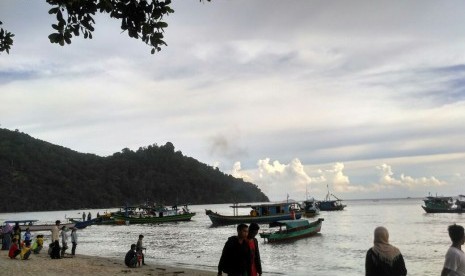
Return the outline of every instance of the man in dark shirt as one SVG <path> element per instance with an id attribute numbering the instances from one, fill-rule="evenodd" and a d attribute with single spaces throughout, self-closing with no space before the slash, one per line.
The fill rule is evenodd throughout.
<path id="1" fill-rule="evenodd" d="M 132 244 L 131 247 L 131 249 L 126 253 L 125 260 L 125 264 L 129 267 L 136 267 L 137 261 L 137 255 L 135 250 L 136 248 L 136 244 Z"/>
<path id="2" fill-rule="evenodd" d="M 247 275 L 250 265 L 250 250 L 247 242 L 246 241 L 248 234 L 248 226 L 245 224 L 239 224 L 237 227 L 237 236 L 233 236 L 229 237 L 223 249 L 221 257 L 218 266 L 218 275 L 222 275 L 222 271 L 226 273 L 230 276 L 242 276 Z"/>

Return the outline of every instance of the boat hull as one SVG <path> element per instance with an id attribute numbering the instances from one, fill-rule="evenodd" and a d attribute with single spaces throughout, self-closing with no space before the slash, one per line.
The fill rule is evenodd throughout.
<path id="1" fill-rule="evenodd" d="M 20 225 L 22 231 L 23 231 L 27 228 L 29 228 L 30 231 L 51 231 L 55 226 L 55 224 L 43 224 L 39 225 Z M 63 224 L 60 224 L 59 228 L 61 229 L 61 227 L 66 226 L 66 228 L 71 228 L 75 227 L 75 223 L 67 223 Z"/>
<path id="2" fill-rule="evenodd" d="M 261 216 L 240 215 L 234 216 L 227 216 L 221 215 L 210 210 L 206 210 L 206 214 L 208 215 L 214 226 L 223 225 L 228 225 L 244 223 L 253 223 L 251 222 L 260 223 L 268 223 L 277 221 L 282 220 L 287 220 L 292 219 L 292 214 L 288 213 L 275 215 Z M 301 219 L 303 212 L 295 212 L 295 219 Z"/>
<path id="3" fill-rule="evenodd" d="M 457 208 L 433 208 L 422 206 L 421 207 L 426 211 L 424 212 L 431 213 L 465 213 L 465 209 Z"/>
<path id="4" fill-rule="evenodd" d="M 195 216 L 195 213 L 184 213 L 186 214 L 181 214 L 165 216 L 151 217 L 133 217 L 127 216 L 120 214 L 114 214 L 113 216 L 116 223 L 124 221 L 125 223 L 134 224 L 142 224 L 159 223 L 172 222 L 183 221 L 187 221 L 191 220 L 192 217 Z"/>
<path id="5" fill-rule="evenodd" d="M 321 211 L 341 211 L 347 206 L 335 200 L 333 201 L 321 201 L 318 203 L 318 207 L 320 210 Z"/>
<path id="6" fill-rule="evenodd" d="M 293 229 L 287 229 L 283 231 L 279 231 L 268 233 L 260 233 L 260 237 L 265 239 L 270 243 L 290 241 L 303 238 L 309 237 L 315 235 L 321 231 L 322 223 L 325 220 L 321 218 L 313 222 L 306 226 Z"/>

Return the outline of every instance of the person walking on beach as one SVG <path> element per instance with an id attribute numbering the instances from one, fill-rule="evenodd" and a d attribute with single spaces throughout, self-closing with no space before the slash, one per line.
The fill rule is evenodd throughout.
<path id="1" fill-rule="evenodd" d="M 464 227 L 455 224 L 449 226 L 448 229 L 449 234 L 452 244 L 449 248 L 445 256 L 445 261 L 443 269 L 440 276 L 446 276 L 450 275 L 459 276 L 465 276 L 465 254 L 461 248 L 465 241 L 465 236 Z"/>
<path id="2" fill-rule="evenodd" d="M 91 217 L 91 212 L 88 212 L 87 219 L 89 222 L 91 220 L 92 216 Z"/>
<path id="3" fill-rule="evenodd" d="M 142 265 L 146 265 L 145 262 L 145 257 L 143 251 L 144 250 L 146 249 L 143 245 L 142 239 L 145 237 L 141 234 L 140 236 L 139 234 L 139 238 L 136 244 L 136 250 L 138 255 L 139 253 L 142 257 Z"/>
<path id="4" fill-rule="evenodd" d="M 21 247 L 21 227 L 20 227 L 18 222 L 16 222 L 14 227 L 13 230 L 13 238 L 16 238 L 17 240 L 17 242 L 20 249 Z"/>
<path id="5" fill-rule="evenodd" d="M 237 227 L 237 236 L 233 236 L 229 237 L 224 246 L 220 260 L 218 266 L 218 276 L 222 275 L 222 271 L 226 273 L 230 276 L 247 276 L 249 272 L 250 268 L 250 249 L 248 245 L 247 238 L 249 230 L 247 224 L 239 224 Z"/>
<path id="6" fill-rule="evenodd" d="M 388 230 L 384 227 L 380 226 L 375 229 L 374 234 L 374 246 L 367 251 L 366 258 L 365 266 L 366 276 L 402 276 L 407 275 L 407 269 L 406 269 L 403 257 L 399 249 L 389 244 L 389 235 Z"/>
<path id="7" fill-rule="evenodd" d="M 247 239 L 250 250 L 250 257 L 251 255 L 250 264 L 250 271 L 248 275 L 249 276 L 253 276 L 262 275 L 262 271 L 260 255 L 259 251 L 258 242 L 256 238 L 255 238 L 258 233 L 259 227 L 260 226 L 256 223 L 251 223 L 249 227 L 248 235 Z"/>
<path id="8" fill-rule="evenodd" d="M 59 227 L 61 223 L 60 220 L 56 220 L 55 225 L 56 226 L 52 227 L 52 234 L 51 239 L 52 237 L 52 243 L 56 242 L 54 241 L 59 241 Z"/>
<path id="9" fill-rule="evenodd" d="M 61 232 L 62 245 L 61 250 L 61 257 L 64 257 L 65 253 L 68 248 L 67 244 L 68 240 L 67 230 L 66 226 L 63 226 Z"/>
<path id="10" fill-rule="evenodd" d="M 136 267 L 137 263 L 137 254 L 135 250 L 136 250 L 136 244 L 132 244 L 131 247 L 131 249 L 126 253 L 125 260 L 125 264 L 129 267 L 133 268 Z"/>
<path id="11" fill-rule="evenodd" d="M 77 228 L 73 228 L 71 234 L 72 249 L 71 254 L 73 256 L 75 256 L 75 252 L 77 245 L 77 238 L 78 240 L 76 229 Z"/>
<path id="12" fill-rule="evenodd" d="M 84 211 L 82 214 L 82 221 L 85 221 L 86 219 L 86 214 Z"/>

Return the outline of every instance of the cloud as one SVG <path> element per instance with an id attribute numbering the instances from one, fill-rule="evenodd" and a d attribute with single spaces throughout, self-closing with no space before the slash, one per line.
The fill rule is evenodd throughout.
<path id="1" fill-rule="evenodd" d="M 383 164 L 375 168 L 379 171 L 380 178 L 379 179 L 379 185 L 387 188 L 400 187 L 405 187 L 411 189 L 421 186 L 429 187 L 432 186 L 440 186 L 447 184 L 443 181 L 439 180 L 433 176 L 428 178 L 429 177 L 412 178 L 414 177 L 404 175 L 403 173 L 398 177 L 400 178 L 395 178 L 391 166 Z"/>

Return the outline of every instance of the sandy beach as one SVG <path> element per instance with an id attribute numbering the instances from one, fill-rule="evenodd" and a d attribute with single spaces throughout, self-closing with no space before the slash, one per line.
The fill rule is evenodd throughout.
<path id="1" fill-rule="evenodd" d="M 36 255 L 32 254 L 29 260 L 16 259 L 10 259 L 8 256 L 8 251 L 0 251 L 0 275 L 79 275 L 168 275 L 211 276 L 216 275 L 216 272 L 196 270 L 179 267 L 172 267 L 148 262 L 147 265 L 135 268 L 129 268 L 124 264 L 123 260 L 82 255 L 77 255 L 74 257 L 67 257 L 60 259 L 51 259 L 44 251 Z"/>

